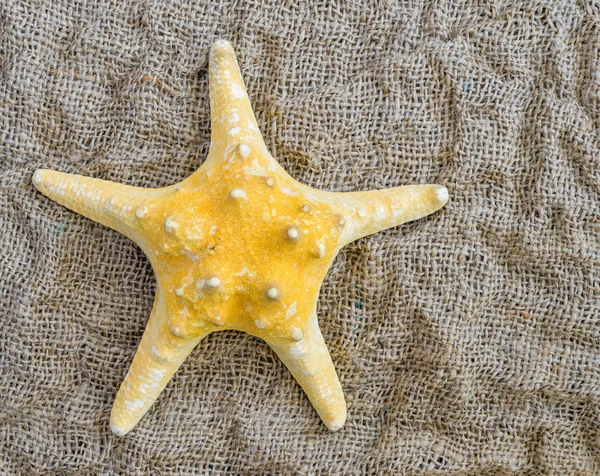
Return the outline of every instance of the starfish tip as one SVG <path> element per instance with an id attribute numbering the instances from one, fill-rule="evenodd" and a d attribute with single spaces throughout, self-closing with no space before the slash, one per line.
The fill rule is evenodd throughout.
<path id="1" fill-rule="evenodd" d="M 346 421 L 346 413 L 344 410 L 344 413 L 333 419 L 328 421 L 325 421 L 325 424 L 329 430 L 334 431 L 340 430 L 344 425 Z"/>
<path id="2" fill-rule="evenodd" d="M 438 199 L 442 205 L 446 204 L 447 203 L 449 199 L 449 195 L 447 187 L 439 186 L 436 191 L 436 194 Z"/>
<path id="3" fill-rule="evenodd" d="M 39 186 L 42 182 L 44 177 L 45 171 L 44 169 L 37 169 L 34 173 L 32 177 L 32 183 L 33 183 L 35 187 L 39 189 Z"/>
<path id="4" fill-rule="evenodd" d="M 110 428 L 112 432 L 116 435 L 121 437 L 128 433 L 129 429 L 123 427 L 116 421 L 115 421 L 114 417 L 111 417 Z"/>
<path id="5" fill-rule="evenodd" d="M 232 46 L 230 42 L 224 39 L 217 39 L 213 42 L 212 49 L 213 51 L 227 49 L 233 50 Z"/>

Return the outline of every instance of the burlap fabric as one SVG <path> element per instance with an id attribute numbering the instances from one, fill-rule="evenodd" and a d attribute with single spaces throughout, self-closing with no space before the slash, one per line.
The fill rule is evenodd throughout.
<path id="1" fill-rule="evenodd" d="M 0 462 L 1 474 L 369 474 L 429 473 L 474 474 L 600 474 L 600 139 L 600 16 L 598 6 L 586 1 L 482 2 L 278 2 L 3 0 L 0 4 Z M 151 267 L 140 250 L 125 237 L 65 209 L 33 190 L 31 174 L 39 166 L 142 186 L 163 186 L 181 180 L 198 167 L 208 152 L 210 134 L 207 69 L 209 45 L 219 36 L 232 41 L 267 145 L 286 170 L 299 181 L 325 190 L 354 191 L 428 182 L 447 184 L 452 198 L 446 208 L 428 218 L 365 238 L 344 248 L 324 281 L 319 306 L 321 326 L 347 396 L 349 419 L 342 431 L 328 432 L 287 370 L 263 342 L 239 332 L 211 334 L 190 356 L 138 427 L 123 439 L 110 434 L 108 422 L 111 405 L 138 344 L 152 306 L 155 286 Z"/>

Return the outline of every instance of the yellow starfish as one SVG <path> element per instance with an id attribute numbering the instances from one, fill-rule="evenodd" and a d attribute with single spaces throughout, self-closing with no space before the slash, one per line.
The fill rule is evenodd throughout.
<path id="1" fill-rule="evenodd" d="M 39 191 L 68 208 L 124 234 L 137 243 L 151 262 L 157 282 L 155 302 L 145 331 L 128 373 L 120 387 L 112 409 L 110 422 L 113 433 L 124 435 L 136 425 L 195 346 L 210 332 L 227 329 L 241 330 L 262 339 L 271 346 L 303 388 L 325 425 L 332 430 L 340 429 L 346 421 L 346 406 L 341 386 L 317 322 L 316 307 L 320 286 L 335 256 L 343 246 L 363 236 L 428 215 L 443 206 L 448 200 L 447 188 L 436 185 L 415 185 L 370 192 L 336 193 L 316 190 L 297 182 L 282 169 L 269 153 L 261 135 L 231 45 L 225 40 L 216 40 L 211 49 L 209 74 L 212 139 L 209 155 L 201 168 L 179 184 L 159 189 L 144 189 L 81 176 L 40 169 L 33 174 L 33 182 Z"/>

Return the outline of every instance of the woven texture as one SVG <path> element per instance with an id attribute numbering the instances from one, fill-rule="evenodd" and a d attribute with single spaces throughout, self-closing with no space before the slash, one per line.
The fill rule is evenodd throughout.
<path id="1" fill-rule="evenodd" d="M 2 0 L 0 12 L 0 474 L 370 474 L 410 473 L 489 474 L 600 474 L 600 12 L 592 2 L 561 0 L 486 3 L 455 0 L 392 2 L 297 2 Z M 267 147 L 293 177 L 310 186 L 333 191 L 355 191 L 429 182 L 447 185 L 451 199 L 445 208 L 430 217 L 359 240 L 343 249 L 324 281 L 319 306 L 320 324 L 347 397 L 349 421 L 340 432 L 328 432 L 283 364 L 263 342 L 242 333 L 223 332 L 210 335 L 193 352 L 134 431 L 122 439 L 109 433 L 110 407 L 139 342 L 152 306 L 155 287 L 152 269 L 140 250 L 127 238 L 67 210 L 34 191 L 31 173 L 40 166 L 140 186 L 165 186 L 184 179 L 201 164 L 208 151 L 210 133 L 207 70 L 209 45 L 219 36 L 232 41 Z"/>

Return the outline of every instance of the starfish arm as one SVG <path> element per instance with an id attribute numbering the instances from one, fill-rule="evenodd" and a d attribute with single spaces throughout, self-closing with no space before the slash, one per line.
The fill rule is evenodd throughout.
<path id="1" fill-rule="evenodd" d="M 254 147 L 258 146 L 266 152 L 266 148 L 255 117 L 236 59 L 234 51 L 230 43 L 225 40 L 216 40 L 213 45 L 210 52 L 209 82 L 210 92 L 211 122 L 211 141 L 213 147 L 224 146 L 236 147 L 242 145 L 242 154 L 246 153 L 242 144 L 252 144 Z"/>
<path id="2" fill-rule="evenodd" d="M 397 187 L 383 190 L 345 193 L 337 193 L 325 192 L 325 199 L 336 212 L 340 214 L 339 225 L 343 228 L 340 237 L 340 247 L 367 235 L 427 216 L 444 206 L 448 200 L 448 191 L 444 186 L 429 184 L 427 185 L 413 185 Z"/>
<path id="3" fill-rule="evenodd" d="M 128 372 L 119 389 L 112 408 L 110 420 L 110 426 L 113 433 L 122 436 L 129 432 L 145 414 L 170 380 L 179 367 L 195 347 L 210 331 L 205 328 L 199 328 L 192 337 L 188 336 L 179 337 L 173 334 L 170 314 L 166 309 L 165 301 L 158 291 L 152 312 L 141 341 Z"/>
<path id="4" fill-rule="evenodd" d="M 331 430 L 338 430 L 343 426 L 346 420 L 346 405 L 341 385 L 337 375 L 331 358 L 318 325 L 316 314 L 313 314 L 310 318 L 302 339 L 298 342 L 281 339 L 271 339 L 266 341 L 283 362 L 303 389 L 315 409 L 326 426 Z"/>
<path id="5" fill-rule="evenodd" d="M 140 214 L 138 207 L 150 197 L 153 190 L 145 189 L 77 175 L 42 169 L 37 169 L 32 180 L 36 188 L 43 194 L 62 205 L 76 212 L 113 229 L 129 237 L 140 244 L 135 232 L 137 221 L 136 213 Z"/>

